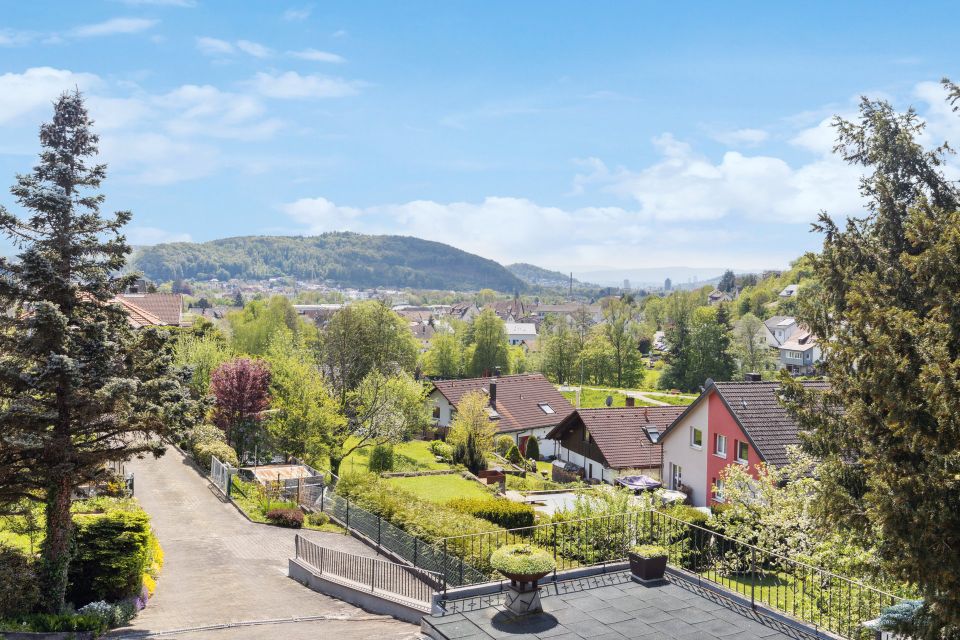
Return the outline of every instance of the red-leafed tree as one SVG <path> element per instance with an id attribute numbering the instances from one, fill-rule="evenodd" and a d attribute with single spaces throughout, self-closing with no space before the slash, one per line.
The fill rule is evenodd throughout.
<path id="1" fill-rule="evenodd" d="M 242 459 L 245 445 L 249 435 L 257 428 L 270 402 L 269 388 L 270 382 L 270 371 L 266 363 L 248 358 L 238 358 L 220 365 L 211 375 L 210 389 L 215 399 L 214 423 L 224 430 L 227 440 L 236 450 Z"/>

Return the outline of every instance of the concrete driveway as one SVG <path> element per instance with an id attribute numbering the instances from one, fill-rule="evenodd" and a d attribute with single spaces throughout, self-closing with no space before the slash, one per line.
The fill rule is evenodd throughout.
<path id="1" fill-rule="evenodd" d="M 166 557 L 154 598 L 129 627 L 112 632 L 113 637 L 268 638 L 335 638 L 339 640 L 418 637 L 417 627 L 390 618 L 367 613 L 356 607 L 310 590 L 287 577 L 287 561 L 293 552 L 295 531 L 250 522 L 231 504 L 222 502 L 212 485 L 196 470 L 191 461 L 171 446 L 161 459 L 135 460 L 127 467 L 135 472 L 135 495 L 150 515 Z M 305 536 L 323 545 L 356 554 L 375 555 L 374 551 L 347 535 L 303 531 Z"/>

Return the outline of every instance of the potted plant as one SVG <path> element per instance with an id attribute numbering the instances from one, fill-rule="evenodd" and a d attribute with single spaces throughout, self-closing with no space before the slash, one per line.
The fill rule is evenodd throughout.
<path id="1" fill-rule="evenodd" d="M 531 582 L 534 587 L 537 581 L 555 569 L 555 563 L 551 555 L 547 552 L 528 544 L 515 544 L 502 547 L 493 552 L 490 557 L 491 566 L 500 572 L 516 586 Z"/>
<path id="2" fill-rule="evenodd" d="M 634 576 L 643 581 L 649 581 L 662 579 L 665 572 L 668 556 L 668 551 L 665 547 L 656 545 L 638 545 L 631 548 L 628 554 L 630 563 L 631 572 Z"/>

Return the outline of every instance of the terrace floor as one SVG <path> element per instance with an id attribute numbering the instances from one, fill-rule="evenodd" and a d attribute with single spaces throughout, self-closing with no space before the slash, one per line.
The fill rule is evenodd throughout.
<path id="1" fill-rule="evenodd" d="M 628 571 L 559 582 L 543 586 L 542 601 L 544 613 L 515 619 L 504 611 L 501 593 L 447 602 L 447 614 L 424 617 L 422 631 L 435 640 L 479 640 L 511 638 L 529 640 L 572 640 L 576 639 L 607 640 L 634 638 L 645 640 L 775 640 L 786 639 L 805 640 L 818 637 L 813 630 L 805 631 L 755 612 L 712 591 L 671 575 L 659 584 L 648 586 L 632 581 Z"/>

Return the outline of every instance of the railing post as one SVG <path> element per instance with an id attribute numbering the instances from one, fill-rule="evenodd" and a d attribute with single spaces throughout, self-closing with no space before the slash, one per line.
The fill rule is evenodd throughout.
<path id="1" fill-rule="evenodd" d="M 379 516 L 377 516 L 377 525 L 378 523 L 377 532 L 377 541 L 378 551 L 380 550 L 381 544 L 381 526 L 382 518 Z"/>
<path id="2" fill-rule="evenodd" d="M 558 523 L 553 521 L 552 525 L 553 533 L 552 538 L 553 554 L 554 564 L 554 568 L 553 572 L 554 582 L 556 582 L 557 568 L 557 557 Z"/>
<path id="3" fill-rule="evenodd" d="M 756 547 L 751 547 L 751 607 L 754 611 L 756 609 L 755 598 L 756 572 Z"/>
<path id="4" fill-rule="evenodd" d="M 321 512 L 325 511 L 324 503 L 325 497 L 325 485 L 322 485 L 321 488 L 320 506 Z"/>
<path id="5" fill-rule="evenodd" d="M 350 501 L 348 497 L 346 500 L 346 509 L 345 522 L 346 528 L 349 532 L 350 526 Z"/>
<path id="6" fill-rule="evenodd" d="M 447 540 L 445 537 L 443 540 L 443 589 L 444 597 L 446 597 L 447 591 L 447 564 L 448 560 L 447 549 Z"/>
<path id="7" fill-rule="evenodd" d="M 417 568 L 418 556 L 418 543 L 419 537 L 414 537 L 414 543 L 413 566 Z"/>
<path id="8" fill-rule="evenodd" d="M 301 554 L 300 549 L 301 539 L 299 534 L 295 534 L 295 558 L 300 560 Z"/>
<path id="9" fill-rule="evenodd" d="M 325 562 L 325 557 L 326 547 L 320 547 L 319 569 L 321 576 L 324 572 Z"/>

